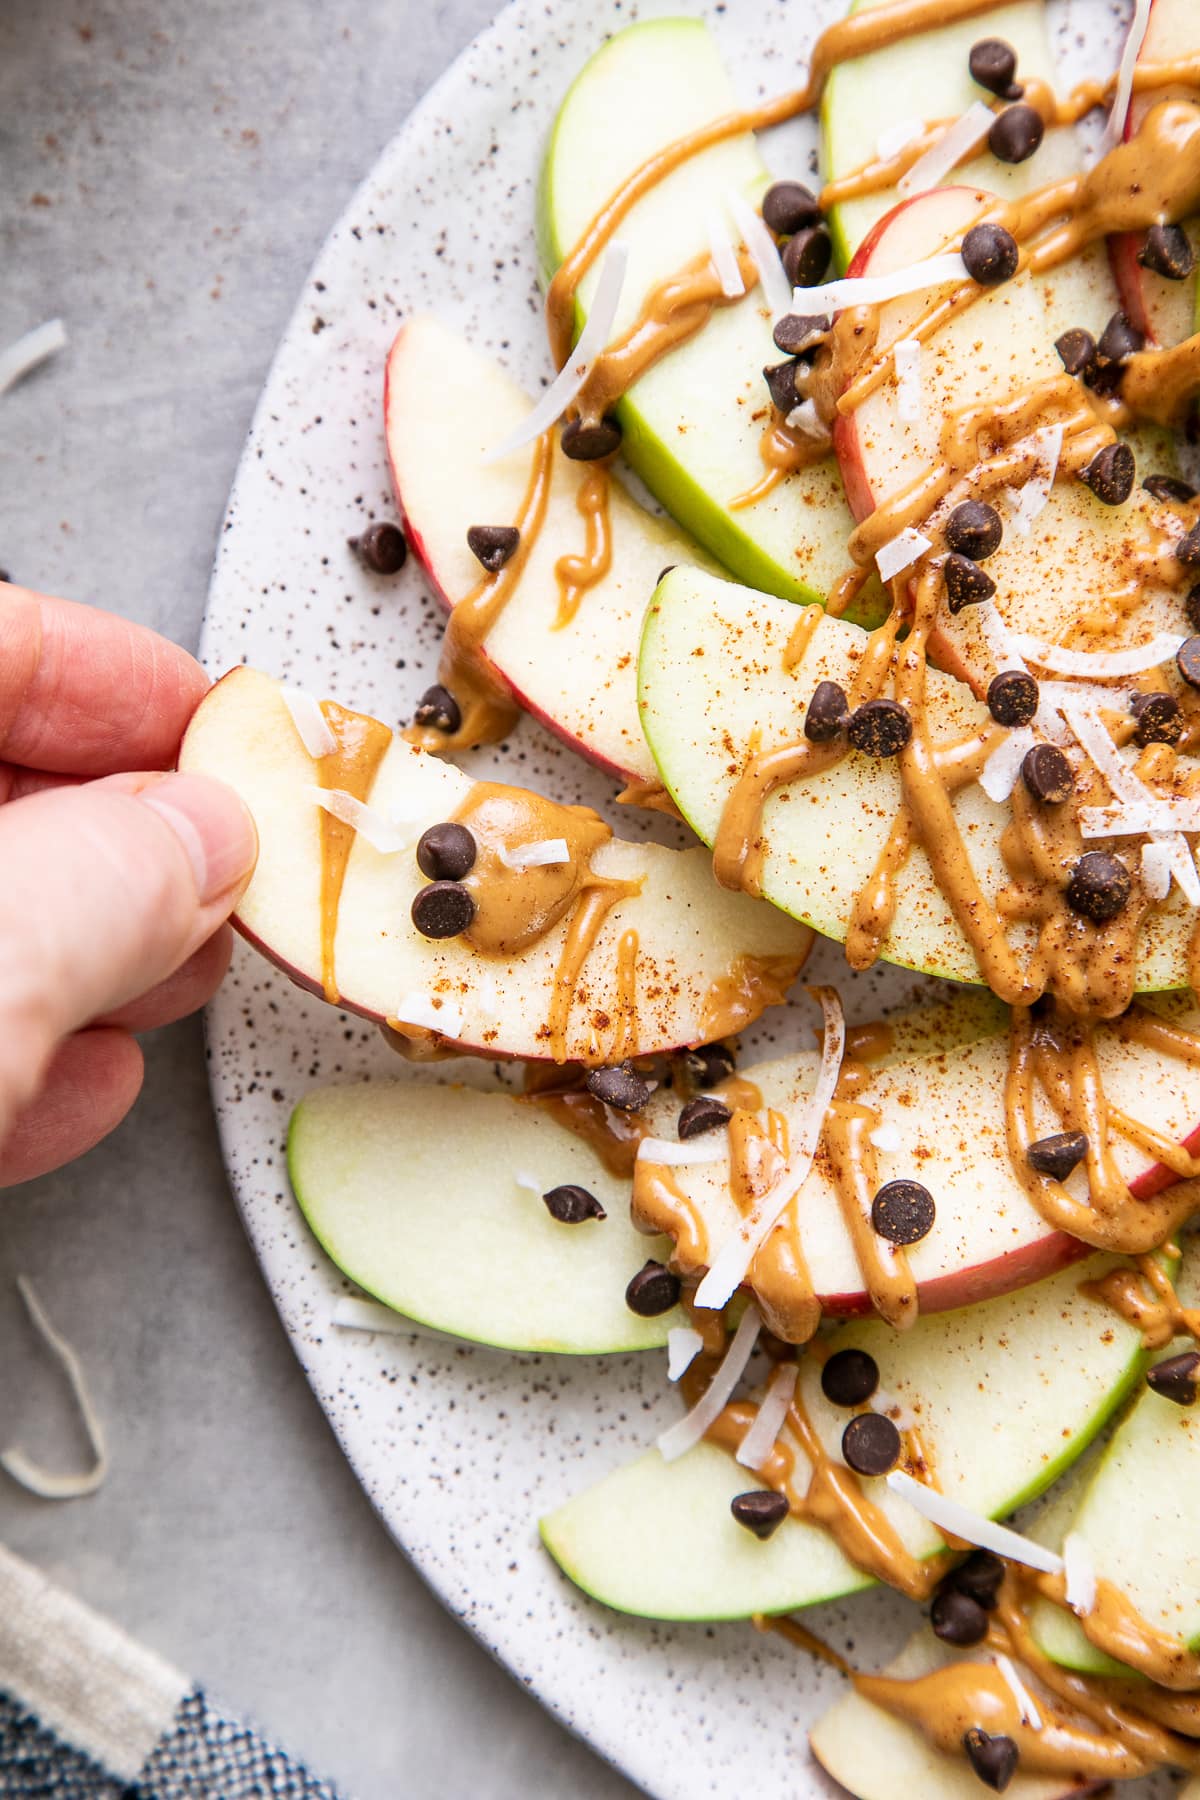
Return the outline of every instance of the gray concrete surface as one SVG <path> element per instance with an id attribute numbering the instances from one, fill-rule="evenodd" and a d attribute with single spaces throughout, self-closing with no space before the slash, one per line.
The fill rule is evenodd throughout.
<path id="1" fill-rule="evenodd" d="M 259 1279 L 223 1178 L 204 1080 L 199 1028 L 192 1022 L 150 1040 L 147 1092 L 122 1130 L 73 1169 L 0 1197 L 0 1437 L 65 1462 L 81 1452 L 64 1394 L 21 1313 L 11 1277 L 27 1271 L 81 1351 L 111 1433 L 114 1472 L 97 1498 L 56 1507 L 27 1498 L 0 1477 L 0 1541 L 40 1563 L 364 1800 L 565 1795 L 611 1800 L 634 1791 L 541 1713 L 439 1608 L 376 1523 L 308 1392 Z M 73 342 L 63 357 L 0 403 L 0 563 L 26 584 L 99 603 L 194 644 L 219 520 L 256 394 L 310 258 L 356 182 L 423 90 L 490 16 L 491 0 L 103 0 L 0 0 L 0 345 L 54 313 L 67 320 Z"/>

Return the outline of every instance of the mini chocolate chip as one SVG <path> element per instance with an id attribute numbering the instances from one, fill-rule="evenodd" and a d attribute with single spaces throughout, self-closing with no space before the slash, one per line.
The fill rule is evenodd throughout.
<path id="1" fill-rule="evenodd" d="M 986 1637 L 989 1627 L 988 1614 L 975 1598 L 952 1587 L 939 1590 L 933 1599 L 930 1615 L 930 1623 L 935 1637 L 957 1647 L 968 1647 L 979 1643 Z"/>
<path id="2" fill-rule="evenodd" d="M 678 1302 L 680 1291 L 680 1279 L 660 1263 L 651 1259 L 633 1276 L 626 1288 L 625 1301 L 629 1310 L 642 1317 L 655 1317 L 671 1310 Z"/>
<path id="3" fill-rule="evenodd" d="M 785 354 L 795 356 L 813 348 L 826 338 L 831 328 L 831 319 L 824 315 L 810 315 L 788 314 L 781 318 L 774 327 L 773 340 L 777 348 Z"/>
<path id="4" fill-rule="evenodd" d="M 1185 616 L 1189 625 L 1194 633 L 1200 633 L 1200 583 L 1191 588 L 1185 600 Z"/>
<path id="5" fill-rule="evenodd" d="M 1200 567 L 1200 524 L 1194 526 L 1187 534 L 1177 541 L 1173 548 L 1173 555 L 1183 566 L 1194 569 Z"/>
<path id="6" fill-rule="evenodd" d="M 604 1208 L 594 1195 L 584 1188 L 573 1184 L 565 1184 L 556 1187 L 543 1194 L 542 1198 L 551 1217 L 560 1223 L 572 1225 L 591 1220 L 604 1220 L 607 1216 Z"/>
<path id="7" fill-rule="evenodd" d="M 1097 344 L 1098 355 L 1109 361 L 1122 362 L 1143 348 L 1145 340 L 1144 335 L 1130 320 L 1123 311 L 1117 310 L 1109 319 Z"/>
<path id="8" fill-rule="evenodd" d="M 730 1511 L 735 1520 L 761 1540 L 769 1539 L 788 1516 L 789 1504 L 786 1496 L 774 1490 L 767 1489 L 752 1491 L 737 1495 L 731 1500 Z"/>
<path id="9" fill-rule="evenodd" d="M 641 1110 L 649 1100 L 651 1090 L 643 1078 L 635 1072 L 627 1062 L 620 1065 L 589 1071 L 584 1085 L 594 1097 L 619 1111 L 632 1112 Z"/>
<path id="10" fill-rule="evenodd" d="M 469 928 L 476 914 L 475 902 L 468 890 L 456 882 L 439 880 L 429 883 L 419 891 L 412 902 L 411 915 L 413 923 L 422 936 L 431 939 L 444 939 L 456 937 Z"/>
<path id="11" fill-rule="evenodd" d="M 978 1727 L 971 1727 L 964 1733 L 962 1741 L 965 1754 L 978 1778 L 993 1791 L 1002 1792 L 1007 1788 L 1016 1770 L 1018 1761 L 1018 1750 L 1013 1738 L 1003 1734 L 992 1735 Z"/>
<path id="12" fill-rule="evenodd" d="M 819 224 L 823 217 L 817 199 L 808 187 L 796 181 L 784 180 L 772 184 L 763 196 L 761 210 L 763 219 L 770 229 L 780 235 L 791 235 L 804 227 Z"/>
<path id="13" fill-rule="evenodd" d="M 470 871 L 476 860 L 477 848 L 474 836 L 466 827 L 456 822 L 449 821 L 431 826 L 422 835 L 417 844 L 416 859 L 421 872 L 434 881 L 459 881 Z"/>
<path id="14" fill-rule="evenodd" d="M 901 1456 L 901 1438 L 896 1425 L 883 1413 L 867 1412 L 852 1418 L 843 1433 L 841 1447 L 844 1460 L 851 1469 L 863 1476 L 883 1476 L 895 1467 Z"/>
<path id="15" fill-rule="evenodd" d="M 563 428 L 560 441 L 563 453 L 572 460 L 585 461 L 599 460 L 610 455 L 619 448 L 622 436 L 621 428 L 615 419 L 607 415 L 596 424 L 586 424 L 580 419 L 573 419 Z"/>
<path id="16" fill-rule="evenodd" d="M 992 717 L 998 723 L 1011 728 L 1018 728 L 1030 724 L 1037 712 L 1039 701 L 1038 684 L 1028 671 L 1003 670 L 992 679 L 987 692 L 987 704 Z"/>
<path id="17" fill-rule="evenodd" d="M 1178 702 L 1172 695 L 1159 691 L 1133 694 L 1130 703 L 1130 711 L 1136 720 L 1135 741 L 1143 747 L 1151 743 L 1177 744 L 1182 734 L 1184 721 Z"/>
<path id="18" fill-rule="evenodd" d="M 797 363 L 794 359 L 763 368 L 763 373 L 773 406 L 786 417 L 800 401 L 796 386 Z"/>
<path id="19" fill-rule="evenodd" d="M 1005 1572 L 1003 1561 L 995 1553 L 977 1548 L 965 1561 L 944 1578 L 943 1586 L 952 1585 L 959 1591 L 972 1597 L 986 1610 L 994 1609 Z"/>
<path id="20" fill-rule="evenodd" d="M 1082 472 L 1082 480 L 1103 504 L 1111 506 L 1122 504 L 1127 501 L 1132 491 L 1136 472 L 1133 452 L 1126 443 L 1118 442 L 1099 450 Z"/>
<path id="21" fill-rule="evenodd" d="M 1075 778 L 1070 762 L 1062 750 L 1053 745 L 1038 742 L 1026 753 L 1021 766 L 1021 776 L 1030 794 L 1042 804 L 1062 804 L 1074 790 Z"/>
<path id="22" fill-rule="evenodd" d="M 851 715 L 847 723 L 847 735 L 852 746 L 857 750 L 876 757 L 891 757 L 903 750 L 912 737 L 912 719 L 902 704 L 890 699 L 875 699 L 860 706 Z"/>
<path id="23" fill-rule="evenodd" d="M 1171 280 L 1183 280 L 1192 273 L 1195 261 L 1193 250 L 1186 232 L 1179 224 L 1155 224 L 1148 230 L 1145 242 L 1136 260 L 1149 270 Z"/>
<path id="24" fill-rule="evenodd" d="M 724 1126 L 729 1122 L 731 1115 L 730 1108 L 717 1098 L 703 1095 L 688 1102 L 680 1113 L 677 1126 L 678 1136 L 681 1141 L 687 1141 Z"/>
<path id="25" fill-rule="evenodd" d="M 996 590 L 995 581 L 969 557 L 953 552 L 943 561 L 942 570 L 949 609 L 955 615 L 968 605 L 980 603 L 992 597 Z"/>
<path id="26" fill-rule="evenodd" d="M 1195 1404 L 1197 1397 L 1197 1372 L 1200 1368 L 1200 1352 L 1188 1351 L 1164 1360 L 1152 1366 L 1146 1373 L 1146 1384 L 1163 1398 L 1183 1407 L 1189 1407 Z"/>
<path id="27" fill-rule="evenodd" d="M 782 259 L 784 271 L 792 287 L 812 287 L 824 278 L 832 256 L 832 242 L 828 231 L 821 225 L 803 228 L 789 239 L 784 249 Z"/>
<path id="28" fill-rule="evenodd" d="M 1118 361 L 1103 361 L 1099 359 L 1083 372 L 1083 381 L 1087 387 L 1102 397 L 1114 397 L 1120 392 L 1124 378 L 1125 364 Z"/>
<path id="29" fill-rule="evenodd" d="M 949 549 L 980 563 L 999 549 L 1003 534 L 1003 525 L 999 513 L 984 501 L 968 500 L 955 507 L 946 522 L 944 536 Z"/>
<path id="30" fill-rule="evenodd" d="M 419 727 L 435 729 L 446 734 L 455 733 L 461 726 L 461 711 L 453 695 L 443 685 L 435 684 L 425 691 L 414 712 L 414 721 Z"/>
<path id="31" fill-rule="evenodd" d="M 982 286 L 998 285 L 1012 278 L 1018 269 L 1019 253 L 1015 238 L 1004 227 L 987 221 L 972 227 L 965 235 L 961 248 L 962 259 L 968 275 Z"/>
<path id="32" fill-rule="evenodd" d="M 1064 1181 L 1086 1156 L 1088 1147 L 1087 1136 L 1078 1130 L 1057 1133 L 1031 1143 L 1026 1151 L 1027 1161 L 1036 1171 L 1060 1181 Z"/>
<path id="33" fill-rule="evenodd" d="M 1063 332 L 1054 344 L 1067 373 L 1073 376 L 1081 375 L 1094 361 L 1096 354 L 1095 340 L 1089 332 L 1081 328 L 1073 328 Z"/>
<path id="34" fill-rule="evenodd" d="M 898 1246 L 906 1246 L 921 1241 L 931 1230 L 935 1221 L 936 1209 L 932 1195 L 920 1182 L 903 1178 L 887 1182 L 877 1192 L 872 1203 L 871 1216 L 872 1227 L 879 1236 Z"/>
<path id="35" fill-rule="evenodd" d="M 1200 636 L 1192 636 L 1187 639 L 1176 654 L 1176 661 L 1179 672 L 1185 682 L 1193 688 L 1200 688 Z"/>
<path id="36" fill-rule="evenodd" d="M 821 680 L 814 690 L 805 714 L 804 731 L 806 738 L 815 743 L 829 743 L 845 730 L 850 714 L 848 699 L 840 685 L 830 680 Z"/>
<path id="37" fill-rule="evenodd" d="M 1066 888 L 1066 898 L 1071 909 L 1096 923 L 1105 923 L 1116 917 L 1128 902 L 1131 888 L 1131 878 L 1124 864 L 1116 858 L 1102 851 L 1084 852 L 1074 866 Z"/>
<path id="38" fill-rule="evenodd" d="M 1016 53 L 1010 44 L 999 38 L 986 38 L 976 42 L 971 48 L 968 60 L 969 72 L 976 83 L 998 96 L 1003 96 L 1014 81 L 1017 65 Z"/>
<path id="39" fill-rule="evenodd" d="M 724 1043 L 712 1043 L 688 1052 L 685 1058 L 685 1067 L 690 1078 L 697 1086 L 707 1088 L 714 1086 L 734 1072 L 736 1062 L 732 1050 Z"/>
<path id="40" fill-rule="evenodd" d="M 407 558 L 407 543 L 403 532 L 398 525 L 378 520 L 369 526 L 357 537 L 349 540 L 351 546 L 367 569 L 379 574 L 395 574 L 403 567 Z"/>
<path id="41" fill-rule="evenodd" d="M 821 1371 L 821 1383 L 823 1394 L 835 1405 L 849 1407 L 861 1404 L 873 1395 L 879 1386 L 879 1370 L 875 1359 L 867 1352 L 857 1348 L 846 1348 L 835 1352 L 826 1360 Z"/>
<path id="42" fill-rule="evenodd" d="M 1144 479 L 1141 485 L 1154 498 L 1160 501 L 1169 501 L 1185 503 L 1195 497 L 1196 489 L 1183 480 L 1164 474 L 1152 474 Z"/>
<path id="43" fill-rule="evenodd" d="M 469 548 L 483 567 L 490 573 L 496 573 L 508 562 L 518 547 L 520 540 L 520 533 L 517 527 L 506 525 L 474 525 L 469 528 L 466 535 Z"/>
<path id="44" fill-rule="evenodd" d="M 1033 155 L 1041 144 L 1044 134 L 1044 121 L 1035 108 L 1025 103 L 1007 106 L 996 118 L 988 134 L 988 148 L 997 159 L 1008 164 L 1020 164 Z"/>

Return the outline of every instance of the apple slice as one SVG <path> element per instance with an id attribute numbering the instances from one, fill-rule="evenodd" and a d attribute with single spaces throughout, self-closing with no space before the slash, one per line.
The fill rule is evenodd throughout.
<path id="1" fill-rule="evenodd" d="M 919 1417 L 922 1444 L 943 1490 L 979 1515 L 1002 1517 L 1041 1492 L 1080 1455 L 1136 1381 L 1146 1361 L 1138 1333 L 1080 1290 L 1080 1282 L 1113 1266 L 1114 1258 L 1096 1258 L 1025 1290 L 969 1309 L 922 1319 L 903 1335 L 878 1320 L 844 1325 L 829 1341 L 833 1348 L 860 1347 L 875 1357 L 887 1396 Z M 670 1464 L 654 1448 L 542 1518 L 541 1535 L 552 1556 L 577 1585 L 616 1610 L 667 1620 L 716 1620 L 783 1612 L 847 1595 L 873 1585 L 820 1527 L 791 1517 L 764 1544 L 732 1519 L 728 1502 L 761 1480 L 713 1443 L 704 1442 Z M 930 1523 L 880 1480 L 865 1485 L 913 1555 L 924 1558 L 943 1546 Z M 811 1421 L 835 1460 L 849 1413 L 824 1399 L 815 1358 L 800 1359 L 800 1393 Z M 795 1485 L 804 1491 L 805 1454 L 785 1429 L 784 1437 L 796 1455 Z"/>
<path id="2" fill-rule="evenodd" d="M 643 726 L 663 781 L 684 816 L 704 842 L 712 844 L 748 746 L 764 752 L 795 741 L 807 702 L 822 678 L 850 686 L 868 635 L 837 618 L 823 616 L 798 662 L 784 666 L 797 615 L 785 602 L 681 568 L 661 583 L 647 616 L 639 668 Z M 872 874 L 901 800 L 900 776 L 892 761 L 851 754 L 810 781 L 778 790 L 763 811 L 763 895 L 824 934 L 845 941 L 856 896 Z M 896 879 L 896 916 L 880 951 L 884 960 L 962 981 L 981 980 L 975 954 L 944 899 L 922 848 L 916 846 Z M 1143 922 L 1135 985 L 1142 992 L 1187 986 L 1187 944 L 1194 916 L 1177 890 Z M 1009 882 L 999 843 L 1011 812 L 973 785 L 960 789 L 952 803 L 967 855 L 989 901 Z M 931 668 L 928 675 L 928 709 L 937 739 L 966 738 L 989 720 L 964 684 Z M 1020 927 L 1012 927 L 1010 942 L 1029 944 Z"/>
<path id="3" fill-rule="evenodd" d="M 852 524 L 832 458 L 791 474 L 751 507 L 734 507 L 766 474 L 759 447 L 770 414 L 762 369 L 781 360 L 757 286 L 743 300 L 717 309 L 697 335 L 676 348 L 632 386 L 616 410 L 624 432 L 623 454 L 659 501 L 727 568 L 751 584 L 795 600 L 822 599 L 844 571 L 844 546 Z M 644 160 L 682 135 L 738 108 L 739 103 L 707 27 L 697 18 L 645 20 L 612 36 L 584 67 L 560 108 L 542 170 L 538 220 L 539 251 L 549 278 L 605 202 Z M 630 253 L 615 335 L 623 333 L 652 289 L 709 249 L 709 221 L 715 213 L 737 242 L 725 203 L 729 192 L 754 193 L 766 183 L 766 171 L 752 134 L 731 138 L 684 162 L 632 208 L 616 234 Z M 575 309 L 580 330 L 595 292 L 599 264 L 582 281 Z"/>
<path id="4" fill-rule="evenodd" d="M 574 616 L 558 624 L 560 584 L 555 570 L 561 558 L 581 555 L 586 537 L 579 496 L 591 470 L 555 450 L 547 512 L 515 590 L 487 638 L 485 656 L 523 705 L 574 748 L 628 783 L 647 784 L 657 779 L 636 713 L 636 655 L 644 611 L 663 568 L 679 561 L 709 566 L 702 552 L 669 522 L 645 511 L 613 480 L 607 497 L 612 560 L 607 574 L 584 592 Z M 477 586 L 484 573 L 467 543 L 467 529 L 478 524 L 508 524 L 518 515 L 536 453 L 533 445 L 493 463 L 484 459 L 529 411 L 530 402 L 497 364 L 430 316 L 418 316 L 401 327 L 388 359 L 385 413 L 392 475 L 411 541 L 444 604 L 451 609 Z"/>
<path id="5" fill-rule="evenodd" d="M 399 740 L 389 740 L 365 798 L 378 817 L 401 826 L 405 848 L 383 855 L 359 833 L 352 839 L 337 911 L 331 968 L 339 1004 L 372 1019 L 387 1020 L 437 1044 L 485 1053 L 593 1064 L 723 1037 L 780 997 L 805 959 L 811 939 L 746 898 L 725 894 L 713 883 L 707 854 L 610 839 L 592 852 L 588 867 L 599 878 L 641 885 L 609 909 L 577 978 L 569 971 L 567 939 L 579 907 L 574 905 L 518 953 L 481 954 L 461 938 L 424 938 L 410 921 L 411 902 L 425 883 L 412 850 L 425 828 L 454 817 L 478 786 L 464 772 Z M 192 720 L 180 752 L 180 768 L 218 776 L 242 795 L 258 825 L 260 852 L 256 872 L 235 917 L 242 932 L 301 985 L 320 992 L 327 972 L 322 951 L 323 810 L 310 797 L 322 774 L 300 738 L 277 681 L 247 668 L 237 668 L 211 689 Z M 532 818 L 537 841 L 592 831 L 594 815 L 556 806 L 518 789 L 500 789 L 512 802 L 517 841 L 531 837 L 520 823 Z M 559 1032 L 553 1029 L 554 1000 L 560 984 L 573 983 Z"/>

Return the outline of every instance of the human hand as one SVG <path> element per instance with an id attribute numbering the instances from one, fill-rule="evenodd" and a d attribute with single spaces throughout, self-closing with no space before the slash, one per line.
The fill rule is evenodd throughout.
<path id="1" fill-rule="evenodd" d="M 183 731 L 209 683 L 197 662 L 152 632 L 102 612 L 0 583 L 0 1187 L 31 1178 L 82 1154 L 121 1122 L 142 1085 L 143 1057 L 132 1035 L 183 1017 L 211 997 L 227 968 L 232 941 L 226 921 L 252 872 L 257 846 L 252 820 L 233 792 L 203 777 L 170 773 Z"/>

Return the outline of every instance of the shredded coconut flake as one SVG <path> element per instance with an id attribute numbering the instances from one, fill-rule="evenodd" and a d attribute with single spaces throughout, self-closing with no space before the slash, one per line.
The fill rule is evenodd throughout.
<path id="1" fill-rule="evenodd" d="M 541 436 L 554 425 L 581 390 L 596 358 L 606 347 L 614 326 L 620 302 L 628 260 L 628 246 L 615 240 L 607 250 L 586 324 L 565 364 L 525 418 L 501 444 L 485 456 L 484 463 L 496 462 Z"/>
<path id="2" fill-rule="evenodd" d="M 1113 104 L 1106 123 L 1102 143 L 1102 152 L 1106 153 L 1121 141 L 1124 133 L 1132 91 L 1135 65 L 1148 27 L 1152 0 L 1135 0 L 1134 13 L 1119 64 Z"/>
<path id="3" fill-rule="evenodd" d="M 760 216 L 741 194 L 731 188 L 726 190 L 725 201 L 734 224 L 757 268 L 765 302 L 774 320 L 791 311 L 792 290 L 783 269 L 778 249 L 770 232 Z"/>
<path id="4" fill-rule="evenodd" d="M 979 776 L 979 784 L 990 799 L 998 804 L 1009 799 L 1016 784 L 1024 758 L 1034 744 L 1034 734 L 1030 726 L 1012 730 L 989 756 Z"/>
<path id="5" fill-rule="evenodd" d="M 918 1424 L 918 1420 L 908 1407 L 887 1389 L 879 1385 L 872 1396 L 872 1409 L 891 1417 L 901 1430 L 915 1429 Z"/>
<path id="6" fill-rule="evenodd" d="M 1004 621 L 994 600 L 987 600 L 972 609 L 976 615 L 990 654 L 998 672 L 1012 670 L 1027 672 L 1025 664 L 1017 650 L 1014 635 Z"/>
<path id="7" fill-rule="evenodd" d="M 17 1277 L 17 1285 L 31 1322 L 66 1374 L 77 1405 L 92 1454 L 92 1468 L 75 1475 L 59 1474 L 45 1469 L 31 1458 L 20 1445 L 13 1445 L 0 1452 L 0 1465 L 10 1477 L 29 1492 L 47 1500 L 66 1500 L 84 1497 L 96 1492 L 106 1478 L 109 1462 L 103 1427 L 90 1396 L 81 1364 L 75 1351 L 53 1326 L 31 1282 L 22 1275 Z"/>
<path id="8" fill-rule="evenodd" d="M 1041 1714 L 1010 1657 L 1003 1653 L 996 1653 L 995 1665 L 1011 1691 L 1019 1709 L 1022 1721 L 1026 1726 L 1035 1731 L 1042 1730 Z"/>
<path id="9" fill-rule="evenodd" d="M 1156 800 L 1149 794 L 1145 804 L 1127 804 L 1108 807 L 1082 808 L 1079 816 L 1082 837 L 1090 839 L 1101 837 L 1135 835 L 1146 833 L 1175 833 L 1183 831 L 1200 831 L 1200 800 Z"/>
<path id="10" fill-rule="evenodd" d="M 795 308 L 803 313 L 827 314 L 855 305 L 878 305 L 896 298 L 967 280 L 967 273 L 959 253 L 945 253 L 906 268 L 884 274 L 837 279 L 809 288 L 796 288 L 794 295 Z"/>
<path id="11" fill-rule="evenodd" d="M 544 1191 L 541 1182 L 528 1171 L 516 1171 L 513 1176 L 514 1184 L 523 1189 L 527 1190 L 541 1198 Z"/>
<path id="12" fill-rule="evenodd" d="M 342 789 L 327 789 L 311 786 L 304 791 L 313 803 L 352 828 L 379 852 L 385 855 L 393 854 L 411 844 L 414 838 L 413 823 L 403 823 L 388 816 Z"/>
<path id="13" fill-rule="evenodd" d="M 1022 444 L 1034 456 L 1034 467 L 1027 481 L 1021 487 L 1004 489 L 1011 514 L 1011 523 L 1020 536 L 1029 536 L 1036 520 L 1048 502 L 1056 476 L 1063 442 L 1063 425 L 1055 424 L 1032 433 Z"/>
<path id="14" fill-rule="evenodd" d="M 395 1016 L 401 1023 L 433 1030 L 448 1037 L 455 1037 L 463 1025 L 463 1014 L 454 1003 L 444 1000 L 438 1003 L 430 993 L 422 991 L 410 991 L 403 995 L 396 1007 Z"/>
<path id="15" fill-rule="evenodd" d="M 889 1487 L 941 1530 L 1008 1559 L 1047 1573 L 1059 1573 L 1063 1566 L 1061 1557 L 1020 1534 L 975 1513 L 957 1501 L 922 1484 L 902 1470 L 896 1469 L 885 1477 Z"/>
<path id="16" fill-rule="evenodd" d="M 707 217 L 707 228 L 710 251 L 723 295 L 728 298 L 736 298 L 745 294 L 745 287 L 734 248 L 724 221 L 720 214 L 714 209 Z"/>
<path id="17" fill-rule="evenodd" d="M 884 1123 L 869 1134 L 869 1141 L 875 1148 L 887 1152 L 891 1152 L 899 1150 L 902 1144 L 902 1137 L 897 1127 L 893 1124 Z"/>
<path id="18" fill-rule="evenodd" d="M 1080 1616 L 1087 1616 L 1095 1607 L 1097 1595 L 1097 1577 L 1090 1549 L 1085 1540 L 1078 1532 L 1070 1532 L 1063 1543 L 1063 1560 L 1066 1580 L 1065 1595 L 1067 1605 Z"/>
<path id="19" fill-rule="evenodd" d="M 12 344 L 0 354 L 0 395 L 4 394 L 43 362 L 63 349 L 68 341 L 66 330 L 61 319 L 53 319 L 30 331 Z"/>
<path id="20" fill-rule="evenodd" d="M 338 743 L 315 697 L 306 690 L 282 683 L 279 691 L 306 752 L 316 760 L 336 752 Z"/>
<path id="21" fill-rule="evenodd" d="M 901 422 L 912 423 L 920 422 L 923 416 L 921 377 L 922 344 L 918 338 L 906 337 L 896 341 L 892 347 L 897 380 L 897 412 Z"/>
<path id="22" fill-rule="evenodd" d="M 668 1365 L 668 1379 L 674 1383 L 680 1379 L 703 1348 L 703 1338 L 699 1332 L 689 1327 L 676 1327 L 668 1330 L 667 1339 Z"/>
<path id="23" fill-rule="evenodd" d="M 1142 884 L 1148 897 L 1153 900 L 1164 900 L 1169 893 L 1171 880 L 1171 861 L 1168 847 L 1162 841 L 1152 840 L 1142 846 L 1140 859 Z"/>
<path id="24" fill-rule="evenodd" d="M 786 422 L 789 427 L 812 439 L 823 440 L 829 438 L 829 431 L 818 410 L 815 400 L 810 397 L 802 400 L 786 415 Z"/>
<path id="25" fill-rule="evenodd" d="M 792 1401 L 798 1376 L 798 1367 L 794 1363 L 780 1365 L 772 1375 L 765 1394 L 747 1431 L 736 1450 L 736 1461 L 743 1466 L 759 1472 L 770 1457 Z"/>
<path id="26" fill-rule="evenodd" d="M 700 1139 L 682 1142 L 646 1136 L 639 1142 L 636 1160 L 663 1166 L 693 1166 L 717 1163 L 726 1159 L 728 1152 L 726 1128 L 704 1133 Z"/>
<path id="27" fill-rule="evenodd" d="M 983 101 L 975 101 L 967 110 L 951 123 L 941 135 L 898 181 L 897 192 L 906 197 L 938 187 L 955 167 L 969 156 L 990 131 L 995 115 Z"/>
<path id="28" fill-rule="evenodd" d="M 748 1364 L 761 1328 L 761 1320 L 757 1309 L 752 1303 L 747 1308 L 723 1359 L 704 1394 L 687 1415 L 660 1435 L 657 1441 L 663 1460 L 669 1462 L 676 1460 L 701 1441 L 710 1426 L 723 1410 Z"/>
<path id="29" fill-rule="evenodd" d="M 891 580 L 908 568 L 933 547 L 931 541 L 913 527 L 905 527 L 897 536 L 881 546 L 876 555 L 877 568 L 881 579 L 886 582 Z"/>
<path id="30" fill-rule="evenodd" d="M 1030 661 L 1056 674 L 1096 679 L 1132 675 L 1158 666 L 1173 657 L 1185 640 L 1177 633 L 1159 633 L 1146 644 L 1117 652 L 1092 652 L 1069 649 L 1024 633 L 1012 633 L 1012 640 L 1017 651 Z"/>
<path id="31" fill-rule="evenodd" d="M 898 121 L 880 133 L 876 141 L 876 150 L 878 159 L 885 162 L 889 161 L 922 136 L 925 128 L 924 121 L 916 116 Z"/>
<path id="32" fill-rule="evenodd" d="M 510 850 L 502 848 L 499 854 L 500 859 L 507 867 L 518 872 L 538 867 L 557 866 L 570 863 L 571 859 L 569 848 L 564 838 L 533 841 Z"/>

